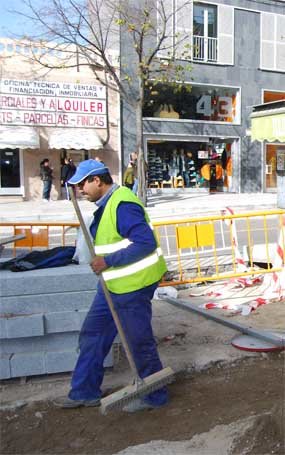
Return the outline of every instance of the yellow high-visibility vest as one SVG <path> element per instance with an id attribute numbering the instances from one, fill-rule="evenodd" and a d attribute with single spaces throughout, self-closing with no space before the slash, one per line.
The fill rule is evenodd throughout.
<path id="1" fill-rule="evenodd" d="M 104 279 L 109 290 L 114 293 L 121 294 L 138 290 L 160 281 L 162 277 L 167 270 L 166 264 L 156 238 L 157 247 L 153 252 L 142 259 L 136 262 L 120 267 L 110 267 L 102 273 Z M 138 204 L 143 208 L 146 222 L 152 227 L 148 216 L 140 200 L 127 187 L 120 187 L 112 194 L 107 203 L 98 227 L 94 243 L 96 255 L 100 255 L 104 256 L 128 246 L 130 242 L 127 238 L 123 238 L 117 231 L 117 207 L 122 202 L 130 202 Z"/>

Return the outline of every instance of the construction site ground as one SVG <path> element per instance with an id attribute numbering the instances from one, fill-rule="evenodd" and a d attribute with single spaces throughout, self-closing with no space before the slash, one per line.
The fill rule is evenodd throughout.
<path id="1" fill-rule="evenodd" d="M 70 374 L 61 374 L 1 381 L 1 454 L 82 454 L 167 455 L 280 454 L 285 454 L 285 350 L 265 353 L 240 350 L 231 345 L 231 341 L 238 332 L 199 315 L 179 309 L 159 299 L 153 302 L 154 311 L 153 326 L 161 357 L 165 366 L 170 366 L 176 371 L 176 380 L 169 386 L 170 402 L 166 407 L 154 410 L 147 410 L 134 414 L 128 414 L 118 410 L 102 416 L 98 408 L 81 408 L 73 410 L 57 409 L 51 400 L 68 393 Z M 208 310 L 231 320 L 260 329 L 284 331 L 285 301 L 263 305 L 247 316 L 238 315 L 228 310 Z M 106 372 L 104 389 L 107 393 L 129 383 L 131 376 L 124 354 L 118 347 L 114 352 L 115 366 Z M 197 286 L 179 291 L 179 297 L 198 305 L 209 302 L 209 296 L 189 297 L 192 293 L 210 293 L 213 285 L 205 287 Z M 233 291 L 231 300 L 249 301 L 259 295 L 258 286 Z"/>

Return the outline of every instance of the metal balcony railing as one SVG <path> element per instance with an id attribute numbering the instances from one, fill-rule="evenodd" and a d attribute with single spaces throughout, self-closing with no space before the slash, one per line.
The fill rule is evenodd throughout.
<path id="1" fill-rule="evenodd" d="M 218 42 L 218 38 L 211 38 L 202 36 L 194 35 L 193 38 L 193 60 L 198 61 L 213 62 L 217 62 L 217 54 Z"/>

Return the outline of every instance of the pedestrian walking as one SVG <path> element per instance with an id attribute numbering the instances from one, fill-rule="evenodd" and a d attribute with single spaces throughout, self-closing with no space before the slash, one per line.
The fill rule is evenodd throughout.
<path id="1" fill-rule="evenodd" d="M 50 164 L 49 159 L 46 158 L 41 161 L 40 166 L 40 175 L 41 179 L 43 182 L 43 191 L 42 196 L 43 200 L 48 201 L 50 200 L 50 195 L 53 177 L 53 168 L 51 168 L 49 164 Z"/>
<path id="2" fill-rule="evenodd" d="M 121 187 L 114 183 L 108 169 L 103 163 L 90 159 L 80 163 L 74 175 L 68 182 L 73 185 L 77 185 L 90 202 L 95 202 L 97 207 L 89 229 L 94 242 L 96 256 L 90 264 L 96 275 L 101 273 L 109 291 L 135 361 L 140 377 L 144 378 L 162 369 L 151 325 L 152 313 L 151 300 L 160 280 L 166 271 L 166 265 L 157 241 L 151 228 L 149 218 L 140 200 L 127 187 Z M 117 331 L 116 327 L 99 280 L 95 297 L 81 329 L 79 340 L 80 353 L 72 376 L 70 392 L 65 400 L 59 400 L 54 404 L 66 408 L 74 408 L 84 406 L 100 406 L 101 386 L 104 374 L 104 360 L 110 350 Z M 168 400 L 167 389 L 164 387 L 140 399 L 134 400 L 123 409 L 129 412 L 134 412 L 144 409 L 160 407 L 166 404 Z"/>

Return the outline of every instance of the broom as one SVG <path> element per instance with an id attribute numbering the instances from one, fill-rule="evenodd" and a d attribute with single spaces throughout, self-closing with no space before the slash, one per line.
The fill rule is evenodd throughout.
<path id="1" fill-rule="evenodd" d="M 116 326 L 128 360 L 131 369 L 134 377 L 133 383 L 120 390 L 113 393 L 102 399 L 100 409 L 102 414 L 106 414 L 109 410 L 116 409 L 120 409 L 135 399 L 144 397 L 146 395 L 162 387 L 173 380 L 174 374 L 173 370 L 169 367 L 163 369 L 155 373 L 144 378 L 140 378 L 125 334 L 115 308 L 110 294 L 102 275 L 100 273 L 99 278 L 103 291 Z M 95 257 L 94 245 L 93 245 L 84 221 L 77 201 L 74 195 L 73 189 L 69 186 L 69 193 L 75 210 L 86 242 L 92 259 Z"/>

